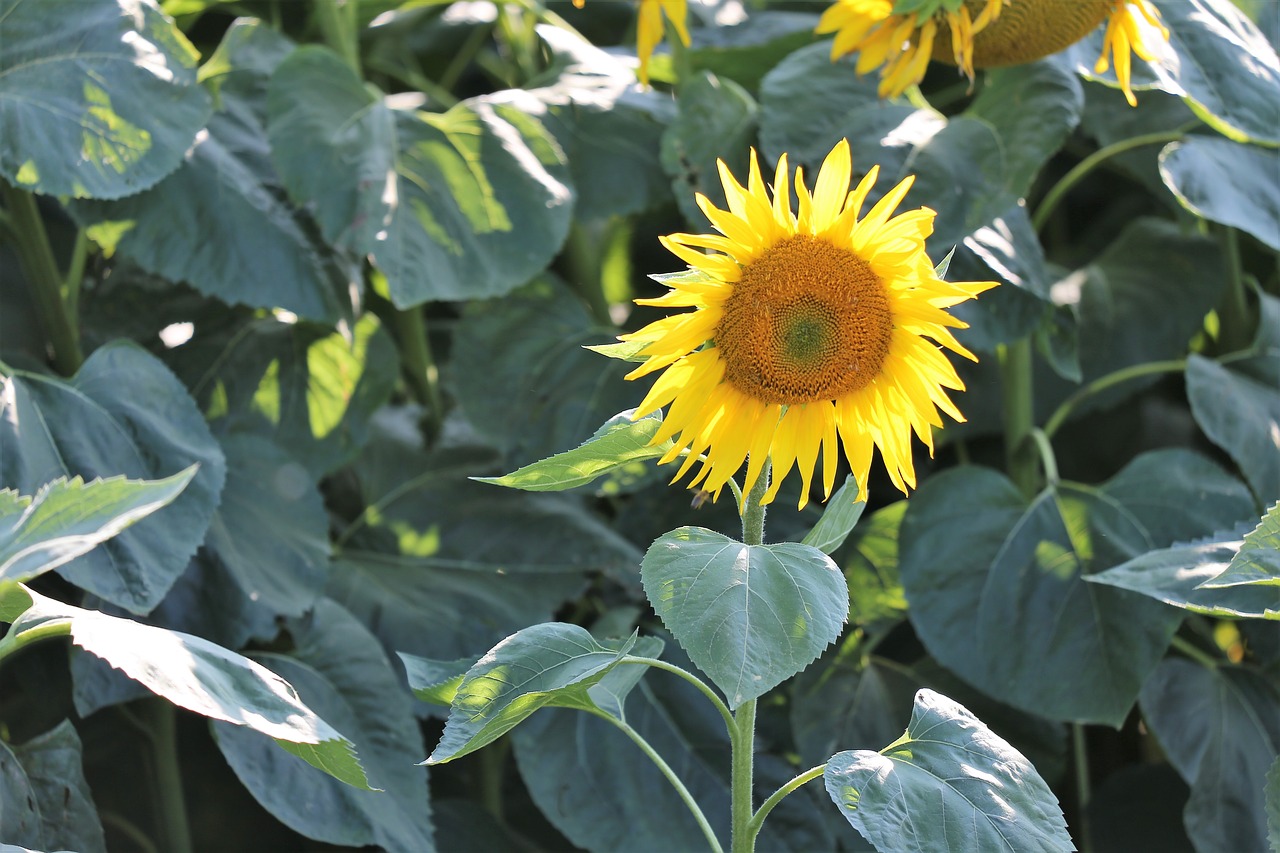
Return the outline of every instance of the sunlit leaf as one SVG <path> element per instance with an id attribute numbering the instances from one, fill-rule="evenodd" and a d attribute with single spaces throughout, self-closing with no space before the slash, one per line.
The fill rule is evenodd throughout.
<path id="1" fill-rule="evenodd" d="M 1222 574 L 1205 583 L 1204 587 L 1209 589 L 1245 586 L 1280 586 L 1280 501 L 1271 507 L 1253 530 L 1245 534 L 1242 544 L 1230 565 Z M 1280 588 L 1275 593 L 1280 598 Z"/>

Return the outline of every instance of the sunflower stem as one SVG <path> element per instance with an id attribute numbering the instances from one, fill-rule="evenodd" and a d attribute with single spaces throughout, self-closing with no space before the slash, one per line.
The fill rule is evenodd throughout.
<path id="1" fill-rule="evenodd" d="M 602 276 L 603 250 L 607 243 L 606 229 L 593 228 L 575 220 L 571 226 L 565 248 L 565 260 L 570 281 L 588 305 L 596 321 L 607 326 L 613 325 L 609 310 L 609 306 L 604 294 Z"/>
<path id="2" fill-rule="evenodd" d="M 360 61 L 359 40 L 357 12 L 358 0 L 315 0 L 313 7 L 315 22 L 320 29 L 326 43 L 340 55 L 357 76 L 362 76 Z"/>
<path id="3" fill-rule="evenodd" d="M 743 499 L 742 506 L 742 520 L 743 542 L 751 546 L 763 544 L 766 510 L 761 501 L 768 487 L 771 473 L 771 460 L 766 460 L 757 479 Z"/>
<path id="4" fill-rule="evenodd" d="M 782 786 L 764 802 L 753 818 L 751 826 L 753 833 L 758 833 L 765 819 L 772 810 L 782 799 L 808 782 L 823 776 L 827 765 L 824 763 L 808 770 L 798 775 Z"/>
<path id="5" fill-rule="evenodd" d="M 1080 853 L 1092 853 L 1093 848 L 1090 829 L 1090 822 L 1087 815 L 1087 807 L 1091 798 L 1091 786 L 1085 727 L 1079 723 L 1072 723 L 1073 760 L 1075 768 L 1077 805 L 1079 816 L 1079 824 L 1078 839 Z"/>
<path id="6" fill-rule="evenodd" d="M 439 434 L 443 420 L 443 405 L 439 387 L 438 371 L 431 351 L 423 308 L 420 306 L 402 310 L 395 309 L 392 315 L 396 336 L 399 342 L 405 378 L 416 400 L 425 407 L 424 425 L 430 442 Z"/>
<path id="7" fill-rule="evenodd" d="M 1081 387 L 1061 404 L 1046 421 L 1042 431 L 1047 438 L 1052 438 L 1079 405 L 1088 398 L 1109 388 L 1140 377 L 1161 373 L 1180 372 L 1186 369 L 1187 363 L 1185 359 L 1178 359 L 1137 364 L 1105 375 Z"/>
<path id="8" fill-rule="evenodd" d="M 1037 460 L 1030 440 L 1034 426 L 1034 408 L 1031 342 L 1029 336 L 1011 344 L 1000 346 L 999 357 L 1002 385 L 1005 448 L 1007 471 L 1014 482 L 1025 495 L 1032 496 L 1037 490 Z"/>
<path id="9" fill-rule="evenodd" d="M 153 772 L 155 776 L 158 817 L 162 826 L 163 848 L 174 853 L 191 853 L 192 846 L 177 749 L 174 707 L 166 700 L 158 698 L 147 700 L 147 713 L 152 740 L 151 755 Z"/>
<path id="10" fill-rule="evenodd" d="M 1223 249 L 1228 268 L 1226 291 L 1218 310 L 1220 325 L 1219 345 L 1225 353 L 1245 348 L 1251 341 L 1253 329 L 1249 311 L 1240 252 L 1238 232 L 1230 226 L 1216 226 L 1214 230 Z"/>

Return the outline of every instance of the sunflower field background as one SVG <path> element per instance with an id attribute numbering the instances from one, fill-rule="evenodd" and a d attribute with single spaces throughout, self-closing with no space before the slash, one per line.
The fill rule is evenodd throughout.
<path id="1" fill-rule="evenodd" d="M 1087 0 L 1002 0 L 1014 43 L 1035 56 L 966 74 L 920 45 L 987 27 L 983 0 L 11 0 L 0 0 L 0 736 L 0 850 L 730 850 L 829 851 L 953 849 L 1280 851 L 1280 4 L 1272 0 L 1108 0 L 1078 42 L 1035 53 Z M 655 342 L 671 311 L 735 287 L 754 237 L 728 221 L 834 221 L 838 203 L 871 169 L 867 208 L 912 175 L 899 211 L 935 210 L 911 257 L 921 281 L 988 282 L 962 298 L 928 297 L 956 317 L 953 408 L 888 403 L 772 432 L 800 403 L 734 413 L 708 450 L 694 423 L 674 447 L 660 429 L 673 392 L 633 419 L 658 374 L 624 378 L 658 353 L 712 360 L 724 341 Z M 797 463 L 763 516 L 748 482 L 745 522 L 725 479 L 764 454 Z M 716 465 L 711 493 L 670 483 L 689 444 Z M 916 34 L 887 42 L 857 22 L 867 10 Z M 710 589 L 705 607 L 684 610 L 675 590 Z M 900 390 L 924 361 L 893 360 Z"/>

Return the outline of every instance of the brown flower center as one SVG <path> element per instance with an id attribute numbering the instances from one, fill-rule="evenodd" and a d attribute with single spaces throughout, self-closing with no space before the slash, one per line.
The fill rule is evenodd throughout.
<path id="1" fill-rule="evenodd" d="M 868 385 L 878 375 L 889 350 L 892 322 L 889 300 L 883 283 L 862 258 L 825 240 L 805 235 L 786 237 L 743 268 L 716 331 L 715 343 L 726 365 L 726 380 L 751 397 L 770 403 L 790 405 L 834 399 Z"/>

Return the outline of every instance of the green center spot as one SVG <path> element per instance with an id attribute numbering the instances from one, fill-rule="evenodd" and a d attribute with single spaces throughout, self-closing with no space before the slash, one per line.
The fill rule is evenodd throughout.
<path id="1" fill-rule="evenodd" d="M 822 355 L 826 348 L 828 337 L 826 333 L 826 325 L 820 318 L 810 317 L 802 317 L 794 320 L 785 327 L 782 336 L 782 349 L 787 360 L 794 363 L 811 363 Z"/>

